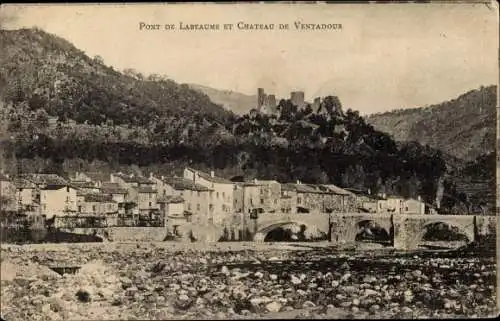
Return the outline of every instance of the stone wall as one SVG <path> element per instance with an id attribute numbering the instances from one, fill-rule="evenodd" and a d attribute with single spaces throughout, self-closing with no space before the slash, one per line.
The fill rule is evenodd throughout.
<path id="1" fill-rule="evenodd" d="M 63 231 L 77 234 L 90 235 L 95 235 L 101 237 L 105 241 L 121 242 L 136 241 L 146 241 L 159 242 L 164 240 L 166 236 L 166 227 L 110 227 L 108 228 L 72 228 L 62 229 Z"/>

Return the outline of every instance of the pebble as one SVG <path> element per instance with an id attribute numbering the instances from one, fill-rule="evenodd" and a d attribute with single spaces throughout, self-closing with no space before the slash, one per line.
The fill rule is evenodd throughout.
<path id="1" fill-rule="evenodd" d="M 267 311 L 272 312 L 279 312 L 282 306 L 281 304 L 275 301 L 272 302 L 267 304 L 266 307 Z"/>

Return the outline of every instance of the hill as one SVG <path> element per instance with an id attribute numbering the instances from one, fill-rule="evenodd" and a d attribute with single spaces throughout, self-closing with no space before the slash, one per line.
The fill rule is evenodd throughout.
<path id="1" fill-rule="evenodd" d="M 145 76 L 131 69 L 126 70 L 122 73 L 106 66 L 100 57 L 90 58 L 66 40 L 38 29 L 21 29 L 19 30 L 0 30 L 0 43 L 3 51 L 0 57 L 0 97 L 8 103 L 18 106 L 22 105 L 30 110 L 44 110 L 50 115 L 63 120 L 72 119 L 79 123 L 88 123 L 98 125 L 105 123 L 118 124 L 128 124 L 140 126 L 151 126 L 162 120 L 178 116 L 192 117 L 196 115 L 212 121 L 224 122 L 233 115 L 210 100 L 208 96 L 185 85 L 180 85 L 160 75 Z"/>
<path id="2" fill-rule="evenodd" d="M 496 104 L 497 86 L 489 86 L 470 91 L 452 100 L 427 107 L 399 110 L 371 115 L 365 119 L 378 130 L 388 133 L 397 141 L 417 141 L 422 144 L 426 144 L 445 153 L 467 161 L 471 161 L 482 155 L 495 150 L 496 134 Z"/>
<path id="3" fill-rule="evenodd" d="M 213 102 L 222 106 L 228 110 L 238 115 L 242 115 L 248 113 L 252 108 L 256 108 L 257 100 L 257 95 L 248 95 L 233 91 L 229 90 L 220 90 L 205 86 L 194 84 L 189 84 L 189 88 L 190 87 L 207 95 Z"/>
<path id="4" fill-rule="evenodd" d="M 218 175 L 227 177 L 242 175 L 248 178 L 276 179 L 283 182 L 298 180 L 308 183 L 326 183 L 412 197 L 421 196 L 428 204 L 443 204 L 443 211 L 463 212 L 467 197 L 460 194 L 450 177 L 447 160 L 439 150 L 413 142 L 396 143 L 391 137 L 370 125 L 355 111 L 343 107 L 338 97 L 322 97 L 324 114 L 315 114 L 309 105 L 300 109 L 289 100 L 281 100 L 279 104 L 280 116 L 272 116 L 250 113 L 238 117 L 211 101 L 207 95 L 158 75 L 145 76 L 133 70 L 119 72 L 105 65 L 99 57 L 90 58 L 67 41 L 36 29 L 25 29 L 14 31 L 0 31 L 0 43 L 6 53 L 0 57 L 0 107 L 0 155 L 0 165 L 10 173 L 17 170 L 65 174 L 80 170 L 118 170 L 128 167 L 145 171 L 167 172 L 189 166 L 215 170 Z M 60 120 L 56 123 L 50 116 L 55 116 Z"/>

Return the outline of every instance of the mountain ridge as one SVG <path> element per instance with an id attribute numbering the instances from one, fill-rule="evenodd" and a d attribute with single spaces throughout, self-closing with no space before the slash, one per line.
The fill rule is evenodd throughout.
<path id="1" fill-rule="evenodd" d="M 497 88 L 494 84 L 471 90 L 454 99 L 425 107 L 397 110 L 374 114 L 365 117 L 367 121 L 377 129 L 389 134 L 397 141 L 407 141 L 414 140 L 438 149 L 446 153 L 466 161 L 471 161 L 482 155 L 495 150 L 496 134 L 496 100 Z"/>

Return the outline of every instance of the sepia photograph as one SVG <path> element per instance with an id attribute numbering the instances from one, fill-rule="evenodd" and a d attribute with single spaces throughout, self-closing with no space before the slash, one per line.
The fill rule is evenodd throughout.
<path id="1" fill-rule="evenodd" d="M 0 6 L 0 311 L 1 320 L 167 320 L 300 319 L 406 319 L 493 318 L 498 316 L 497 220 L 500 165 L 495 152 L 500 143 L 498 110 L 499 50 L 499 4 L 494 1 L 459 2 L 334 4 L 319 2 L 258 3 L 5 4 Z"/>

